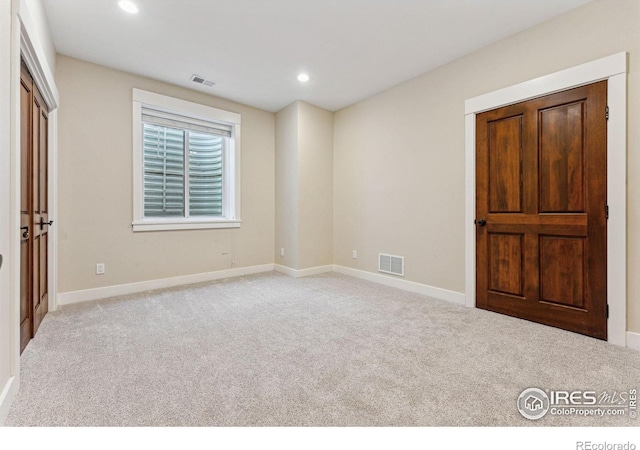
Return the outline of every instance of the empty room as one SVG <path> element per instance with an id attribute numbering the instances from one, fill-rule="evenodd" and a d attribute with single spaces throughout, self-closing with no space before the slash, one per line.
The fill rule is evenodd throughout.
<path id="1" fill-rule="evenodd" d="M 637 427 L 637 393 L 640 383 L 640 83 L 640 0 L 438 0 L 434 1 L 354 0 L 0 0 L 0 424 L 12 427 L 159 427 Z"/>

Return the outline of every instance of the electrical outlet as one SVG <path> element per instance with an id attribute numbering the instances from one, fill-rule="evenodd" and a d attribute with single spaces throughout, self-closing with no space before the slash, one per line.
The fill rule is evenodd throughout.
<path id="1" fill-rule="evenodd" d="M 103 263 L 99 263 L 97 264 L 96 265 L 96 275 L 100 275 L 105 274 L 105 264 Z"/>
<path id="2" fill-rule="evenodd" d="M 280 250 L 280 256 L 283 257 L 285 256 L 285 250 L 286 249 L 282 248 Z"/>
<path id="3" fill-rule="evenodd" d="M 357 252 L 358 251 L 354 250 L 352 252 L 352 259 L 357 259 L 358 255 L 357 257 Z"/>

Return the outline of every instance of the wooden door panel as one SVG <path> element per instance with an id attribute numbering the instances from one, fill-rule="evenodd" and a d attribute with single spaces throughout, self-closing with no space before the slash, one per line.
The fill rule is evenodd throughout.
<path id="1" fill-rule="evenodd" d="M 584 174 L 583 165 L 585 124 L 584 101 L 547 109 L 539 112 L 540 158 L 539 168 L 540 174 L 540 212 L 584 212 Z"/>
<path id="2" fill-rule="evenodd" d="M 34 88 L 33 107 L 33 149 L 32 178 L 33 206 L 33 272 L 32 276 L 33 318 L 33 334 L 35 335 L 48 308 L 43 299 L 47 299 L 47 290 L 42 281 L 47 279 L 47 251 L 46 246 L 47 226 L 40 225 L 46 220 L 46 207 L 47 199 L 43 196 L 47 189 L 41 184 L 47 177 L 46 173 L 47 167 L 43 164 L 47 159 L 46 151 L 47 135 L 47 119 L 46 106 L 38 90 Z"/>
<path id="3" fill-rule="evenodd" d="M 20 352 L 22 352 L 31 338 L 32 334 L 31 306 L 30 299 L 30 251 L 28 243 L 28 239 L 22 239 L 20 247 L 20 255 L 21 259 L 20 263 L 21 269 L 20 296 Z"/>
<path id="4" fill-rule="evenodd" d="M 48 272 L 47 268 L 48 256 L 48 233 L 41 235 L 40 242 L 39 260 L 40 268 L 39 272 L 40 274 L 40 279 L 39 279 L 41 295 L 42 296 L 46 295 L 47 291 L 46 287 L 48 284 Z M 41 302 L 45 308 L 46 307 L 46 303 Z"/>
<path id="5" fill-rule="evenodd" d="M 586 256 L 586 238 L 574 237 L 540 236 L 540 284 L 541 292 L 540 301 L 583 309 L 585 308 L 585 296 L 586 290 L 585 286 Z"/>
<path id="6" fill-rule="evenodd" d="M 25 348 L 32 336 L 32 307 L 31 284 L 31 268 L 32 264 L 31 245 L 32 210 L 31 205 L 31 189 L 30 176 L 32 143 L 31 139 L 32 133 L 32 80 L 29 74 L 23 68 L 21 75 L 20 123 L 21 133 L 20 174 L 21 178 L 20 209 L 20 275 L 21 279 L 20 286 L 20 353 Z"/>
<path id="7" fill-rule="evenodd" d="M 40 122 L 41 116 L 41 102 L 38 95 L 34 91 L 32 110 L 32 125 L 32 152 L 33 154 L 31 166 L 32 173 L 31 178 L 33 192 L 32 199 L 33 212 L 37 215 L 40 211 L 40 194 L 39 185 L 40 147 L 40 138 L 41 126 Z"/>
<path id="8" fill-rule="evenodd" d="M 46 104 L 43 103 L 43 107 L 41 116 L 40 147 L 40 169 L 39 173 L 40 179 L 40 193 L 41 215 L 42 220 L 46 224 L 43 228 L 41 236 L 40 265 L 40 302 L 41 306 L 40 317 L 41 322 L 48 310 L 48 285 L 49 235 L 50 227 L 49 223 L 48 184 L 49 180 L 48 173 L 48 149 L 48 113 Z"/>
<path id="9" fill-rule="evenodd" d="M 40 267 L 41 233 L 39 228 L 40 214 L 40 161 L 41 103 L 39 98 L 34 91 L 33 102 L 33 126 L 32 139 L 33 141 L 31 174 L 32 190 L 33 232 L 32 259 L 33 263 L 32 272 L 33 323 L 33 330 L 32 335 L 35 335 L 39 327 L 41 317 L 40 316 Z"/>
<path id="10" fill-rule="evenodd" d="M 477 116 L 476 131 L 476 211 L 479 222 L 476 235 L 476 298 L 478 307 L 606 339 L 606 122 L 605 115 L 607 86 L 605 81 L 483 113 Z"/>
<path id="11" fill-rule="evenodd" d="M 38 328 L 48 310 L 48 233 L 42 233 L 39 239 L 39 252 L 37 261 L 39 266 L 39 276 L 37 281 L 38 285 L 39 298 L 38 299 L 37 324 Z"/>
<path id="12" fill-rule="evenodd" d="M 39 165 L 40 169 L 38 173 L 39 179 L 39 197 L 41 214 L 44 215 L 48 214 L 48 134 L 48 115 L 46 111 L 46 106 L 45 104 L 41 111 L 40 119 L 39 148 Z"/>
<path id="13" fill-rule="evenodd" d="M 33 243 L 32 262 L 33 260 L 32 271 L 32 282 L 33 312 L 33 318 L 34 322 L 33 329 L 33 336 L 36 333 L 39 325 L 38 312 L 40 305 L 39 283 L 40 273 L 39 254 L 40 256 L 40 241 L 39 237 L 35 237 Z"/>
<path id="14" fill-rule="evenodd" d="M 21 276 L 20 315 L 20 323 L 21 327 L 30 317 L 29 311 L 30 311 L 28 299 L 29 285 L 29 277 L 25 277 Z M 27 239 L 21 239 L 21 257 L 20 263 L 21 267 L 21 274 L 29 274 L 29 250 L 27 245 L 22 245 L 22 243 Z"/>
<path id="15" fill-rule="evenodd" d="M 523 296 L 523 280 L 524 234 L 510 234 L 490 233 L 489 238 L 489 290 L 496 292 L 519 296 Z"/>
<path id="16" fill-rule="evenodd" d="M 522 128 L 522 116 L 516 116 L 490 122 L 488 131 L 489 157 L 489 178 L 488 182 L 489 198 L 489 208 L 492 213 L 522 212 L 522 156 L 521 152 Z"/>
<path id="17" fill-rule="evenodd" d="M 20 107 L 21 121 L 21 158 L 20 162 L 21 174 L 21 196 L 20 204 L 21 214 L 28 215 L 30 212 L 30 179 L 29 174 L 30 170 L 31 130 L 31 103 L 30 99 L 31 91 L 29 86 L 24 81 L 21 85 L 21 103 Z"/>

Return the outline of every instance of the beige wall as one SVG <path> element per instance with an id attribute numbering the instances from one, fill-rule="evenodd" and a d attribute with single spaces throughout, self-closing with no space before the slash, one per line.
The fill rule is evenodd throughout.
<path id="1" fill-rule="evenodd" d="M 333 263 L 333 113 L 319 107 L 303 102 L 299 102 L 299 258 L 298 269 L 328 265 Z"/>
<path id="2" fill-rule="evenodd" d="M 273 263 L 274 218 L 274 114 L 196 92 L 59 55 L 56 76 L 61 99 L 59 111 L 58 212 L 56 223 L 59 235 L 58 248 L 59 292 L 64 292 L 200 273 L 269 263 Z M 131 227 L 132 215 L 132 88 L 138 88 L 242 114 L 242 227 L 238 229 L 199 230 L 133 233 Z M 95 263 L 106 263 L 106 275 L 95 276 Z"/>
<path id="3" fill-rule="evenodd" d="M 628 114 L 628 330 L 640 332 L 640 278 L 634 275 L 640 271 L 640 208 L 640 128 L 634 125 L 640 120 L 640 2 L 636 0 L 599 0 L 512 37 L 487 47 L 387 91 L 337 112 L 334 118 L 334 262 L 338 264 L 376 272 L 378 251 L 406 256 L 406 280 L 460 292 L 464 292 L 464 101 L 469 98 L 622 51 L 629 51 Z M 359 260 L 351 260 L 351 249 L 358 250 Z"/>
<path id="4" fill-rule="evenodd" d="M 276 114 L 276 222 L 275 263 L 297 270 L 333 264 L 333 113 L 305 102 L 297 101 Z M 285 249 L 284 258 L 280 253 L 281 248 Z"/>
<path id="5" fill-rule="evenodd" d="M 292 268 L 298 268 L 298 115 L 299 103 L 294 103 L 279 111 L 276 115 L 276 154 L 275 169 L 276 173 L 275 188 L 276 195 L 275 210 L 275 246 L 274 251 L 276 264 Z M 280 249 L 284 249 L 285 255 L 281 256 Z"/>

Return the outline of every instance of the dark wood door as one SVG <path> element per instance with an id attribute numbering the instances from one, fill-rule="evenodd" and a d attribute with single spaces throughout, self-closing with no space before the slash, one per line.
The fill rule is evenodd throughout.
<path id="1" fill-rule="evenodd" d="M 20 245 L 21 253 L 20 330 L 20 347 L 22 351 L 34 335 L 48 310 L 48 200 L 48 108 L 23 62 L 21 70 L 21 237 Z"/>
<path id="2" fill-rule="evenodd" d="M 607 82 L 593 84 L 479 114 L 476 123 L 476 272 L 477 277 L 476 300 L 478 307 L 603 339 L 607 339 L 606 169 L 606 112 Z"/>
<path id="3" fill-rule="evenodd" d="M 32 248 L 33 268 L 33 334 L 35 335 L 41 322 L 48 310 L 48 232 L 49 228 L 48 207 L 48 109 L 38 90 L 34 88 L 33 111 L 33 133 L 32 174 L 33 246 Z"/>
<path id="4" fill-rule="evenodd" d="M 31 177 L 32 155 L 32 118 L 33 80 L 23 65 L 21 72 L 21 92 L 20 115 L 21 137 L 21 164 L 20 223 L 21 227 L 20 238 L 20 257 L 21 277 L 20 300 L 20 353 L 25 348 L 32 336 L 33 324 L 33 315 L 31 298 L 32 292 L 31 282 L 32 278 L 32 253 L 31 236 L 33 219 L 32 215 L 31 196 L 32 188 Z"/>

